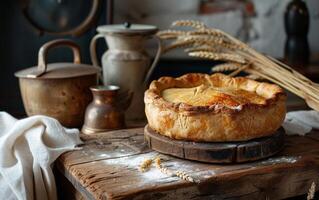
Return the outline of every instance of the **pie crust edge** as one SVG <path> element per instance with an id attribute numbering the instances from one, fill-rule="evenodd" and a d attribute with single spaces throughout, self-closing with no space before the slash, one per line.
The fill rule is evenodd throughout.
<path id="1" fill-rule="evenodd" d="M 163 77 L 152 82 L 149 88 L 145 93 L 144 101 L 145 103 L 145 111 L 149 126 L 154 130 L 161 134 L 174 139 L 178 139 L 194 141 L 218 142 L 233 141 L 245 141 L 251 139 L 272 135 L 281 125 L 285 117 L 286 111 L 286 93 L 278 86 L 273 84 L 256 81 L 241 77 L 234 78 L 223 74 L 217 73 L 212 75 L 195 73 L 190 73 L 177 78 L 169 77 Z M 248 103 L 235 107 L 224 105 L 215 104 L 207 106 L 193 106 L 182 103 L 174 103 L 166 101 L 161 95 L 162 91 L 169 88 L 184 88 L 195 87 L 202 84 L 211 84 L 223 87 L 230 87 L 255 92 L 266 99 L 265 103 L 261 104 Z"/>

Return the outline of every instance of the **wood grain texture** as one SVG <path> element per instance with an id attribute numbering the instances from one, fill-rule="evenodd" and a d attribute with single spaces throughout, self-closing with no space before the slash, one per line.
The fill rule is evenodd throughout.
<path id="1" fill-rule="evenodd" d="M 184 159 L 212 163 L 239 163 L 243 162 L 259 160 L 273 155 L 279 152 L 283 148 L 284 140 L 284 132 L 283 128 L 281 128 L 275 132 L 272 136 L 268 137 L 260 138 L 243 142 L 210 142 L 212 143 L 204 142 L 195 142 L 179 140 L 175 140 L 165 136 L 159 134 L 147 125 L 146 125 L 144 129 L 144 137 L 149 147 L 153 150 L 169 155 L 175 156 Z"/>
<path id="2" fill-rule="evenodd" d="M 138 169 L 141 162 L 146 158 L 153 158 L 159 154 L 149 149 L 144 141 L 143 128 L 137 128 L 114 131 L 95 136 L 81 136 L 85 143 L 80 150 L 65 153 L 57 160 L 56 164 L 59 170 L 86 199 L 206 199 L 279 199 L 286 198 L 307 193 L 313 181 L 319 185 L 319 132 L 313 132 L 306 137 L 294 136 L 286 136 L 283 150 L 274 156 L 263 160 L 238 164 L 210 164 L 179 159 L 171 156 L 162 155 L 163 165 L 171 170 L 183 170 L 200 182 L 192 183 L 181 180 L 177 177 L 172 177 L 161 173 L 154 167 L 142 174 Z"/>

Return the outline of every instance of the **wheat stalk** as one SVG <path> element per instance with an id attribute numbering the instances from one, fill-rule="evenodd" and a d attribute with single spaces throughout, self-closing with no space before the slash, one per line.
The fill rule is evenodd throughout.
<path id="1" fill-rule="evenodd" d="M 218 72 L 233 71 L 238 69 L 242 66 L 244 65 L 237 63 L 222 63 L 224 64 L 219 64 L 214 66 L 211 70 L 213 72 Z"/>
<path id="2" fill-rule="evenodd" d="M 269 80 L 283 87 L 302 98 L 306 100 L 307 104 L 312 108 L 319 111 L 319 85 L 313 82 L 301 74 L 285 64 L 271 57 L 263 55 L 239 40 L 220 30 L 207 27 L 201 22 L 186 20 L 181 20 L 173 23 L 173 26 L 181 26 L 194 28 L 188 31 L 176 32 L 176 44 L 171 45 L 166 52 L 175 48 L 188 46 L 187 47 L 186 51 L 188 55 L 206 59 L 227 61 L 232 64 L 220 65 L 212 69 L 213 72 L 230 71 L 235 71 L 230 74 L 234 76 L 242 71 L 246 72 L 256 77 Z M 171 38 L 174 36 L 168 36 L 169 32 L 162 31 L 159 35 L 162 40 L 166 38 Z"/>
<path id="3" fill-rule="evenodd" d="M 245 65 L 242 65 L 241 67 L 229 74 L 229 76 L 234 76 L 238 75 L 241 71 L 245 70 L 251 65 L 249 63 Z"/>
<path id="4" fill-rule="evenodd" d="M 192 44 L 196 41 L 193 41 L 189 40 L 191 41 L 182 40 L 178 40 L 174 42 L 170 44 L 170 45 L 163 48 L 161 53 L 164 54 L 164 53 L 169 51 L 173 49 L 186 47 L 192 45 L 194 45 Z"/>
<path id="5" fill-rule="evenodd" d="M 185 52 L 192 52 L 203 51 L 207 51 L 212 52 L 219 53 L 222 51 L 218 48 L 212 47 L 200 46 L 198 47 L 194 47 L 185 49 Z"/>
<path id="6" fill-rule="evenodd" d="M 315 194 L 316 190 L 316 186 L 315 182 L 312 182 L 311 187 L 310 187 L 308 192 L 307 195 L 307 200 L 311 200 L 314 199 Z"/>
<path id="7" fill-rule="evenodd" d="M 153 159 L 147 159 L 143 160 L 141 164 L 139 166 L 139 171 L 143 172 L 143 173 L 147 171 L 151 168 L 152 163 L 154 162 L 155 167 L 163 173 L 170 176 L 176 176 L 183 180 L 185 180 L 191 182 L 195 182 L 195 180 L 189 175 L 186 172 L 182 171 L 178 171 L 174 172 L 170 170 L 162 165 L 162 159 L 158 156 L 157 156 Z"/>
<path id="8" fill-rule="evenodd" d="M 185 180 L 191 182 L 195 182 L 194 179 L 185 172 L 183 171 L 176 171 L 175 175 L 183 180 Z"/>
<path id="9" fill-rule="evenodd" d="M 179 37 L 180 35 L 184 35 L 188 33 L 189 32 L 184 31 L 172 30 L 165 30 L 167 31 L 162 31 L 157 33 L 157 36 L 161 38 L 162 39 L 175 39 Z"/>
<path id="10" fill-rule="evenodd" d="M 181 20 L 173 22 L 172 26 L 185 26 L 192 27 L 196 29 L 205 29 L 206 27 L 207 26 L 203 23 L 198 21 L 186 20 Z"/>
<path id="11" fill-rule="evenodd" d="M 224 43 L 226 43 L 223 39 L 218 37 L 216 38 L 211 37 L 195 36 L 182 36 L 179 38 L 185 41 L 190 41 L 194 42 L 198 44 L 204 45 L 208 45 L 212 44 L 220 46 L 221 45 Z"/>
<path id="12" fill-rule="evenodd" d="M 194 182 L 192 183 L 197 182 L 192 177 L 185 172 L 183 171 L 177 170 L 179 171 L 174 172 L 170 170 L 162 165 L 162 161 L 160 157 L 156 157 L 154 160 L 155 164 L 155 167 L 161 171 L 163 173 L 170 176 L 176 176 L 183 180 L 189 181 L 190 182 Z"/>
<path id="13" fill-rule="evenodd" d="M 217 53 L 205 51 L 199 51 L 197 52 L 192 52 L 188 53 L 189 56 L 198 57 L 207 59 L 218 60 L 228 61 L 235 62 L 242 64 L 244 64 L 246 63 L 245 59 L 238 55 L 226 53 Z"/>
<path id="14" fill-rule="evenodd" d="M 161 158 L 160 157 L 156 157 L 155 160 L 155 167 L 158 169 L 163 173 L 167 175 L 172 176 L 175 174 L 167 168 L 162 166 Z"/>
<path id="15" fill-rule="evenodd" d="M 188 33 L 187 31 L 173 30 L 164 30 L 166 31 L 161 31 L 157 33 L 158 36 L 167 35 L 179 35 L 188 34 Z"/>
<path id="16" fill-rule="evenodd" d="M 261 79 L 261 77 L 257 75 L 253 74 L 250 74 L 245 77 L 249 79 L 256 80 Z"/>
<path id="17" fill-rule="evenodd" d="M 190 31 L 185 33 L 184 31 L 184 33 L 188 35 L 208 35 L 212 36 L 225 38 L 222 32 L 218 30 L 204 29 L 200 29 L 202 30 L 198 30 Z"/>
<path id="18" fill-rule="evenodd" d="M 240 45 L 238 45 L 233 43 L 232 44 L 230 40 L 224 37 L 217 37 L 207 36 L 199 35 L 201 36 L 191 35 L 181 35 L 183 36 L 179 36 L 179 40 L 190 41 L 192 41 L 197 44 L 212 46 L 216 47 L 217 46 L 225 49 L 226 50 L 236 50 L 244 48 Z"/>

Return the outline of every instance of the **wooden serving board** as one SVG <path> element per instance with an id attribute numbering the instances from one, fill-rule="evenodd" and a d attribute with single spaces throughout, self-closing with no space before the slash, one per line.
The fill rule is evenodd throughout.
<path id="1" fill-rule="evenodd" d="M 198 161 L 212 163 L 240 163 L 244 162 L 257 160 L 269 157 L 279 152 L 283 148 L 284 144 L 284 137 L 285 133 L 283 128 L 278 129 L 272 136 L 241 142 L 209 142 L 193 142 L 173 139 L 159 134 L 147 125 L 146 125 L 144 129 L 144 137 L 147 142 L 149 147 L 154 150 L 162 153 L 174 156 L 185 159 Z"/>

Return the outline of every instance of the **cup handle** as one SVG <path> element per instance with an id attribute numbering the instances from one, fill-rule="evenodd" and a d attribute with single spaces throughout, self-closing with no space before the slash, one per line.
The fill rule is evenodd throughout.
<path id="1" fill-rule="evenodd" d="M 79 64 L 81 63 L 81 59 L 80 48 L 77 44 L 70 40 L 64 39 L 56 39 L 58 40 L 53 40 L 44 44 L 40 49 L 38 53 L 38 70 L 35 72 L 29 75 L 27 76 L 31 78 L 36 78 L 46 73 L 47 68 L 47 64 L 46 62 L 48 53 L 50 49 L 58 47 L 65 46 L 71 48 L 73 52 L 73 61 L 75 64 Z"/>
<path id="2" fill-rule="evenodd" d="M 146 85 L 149 81 L 152 74 L 159 60 L 160 56 L 162 52 L 162 43 L 160 38 L 155 35 L 153 37 L 157 40 L 158 46 L 158 48 L 153 62 L 145 77 L 144 82 L 145 87 Z"/>

